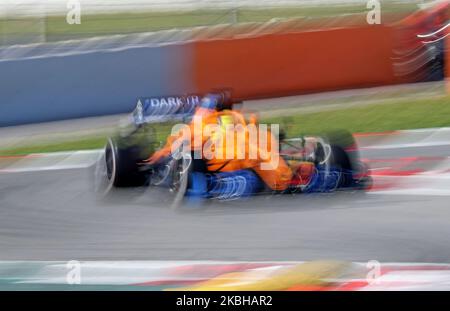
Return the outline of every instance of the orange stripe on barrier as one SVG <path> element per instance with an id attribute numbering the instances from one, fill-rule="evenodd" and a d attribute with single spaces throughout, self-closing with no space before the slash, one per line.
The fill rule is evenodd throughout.
<path id="1" fill-rule="evenodd" d="M 378 25 L 366 25 L 357 27 L 275 34 L 226 40 L 211 40 L 194 42 L 194 64 L 193 73 L 197 91 L 203 93 L 216 89 L 231 88 L 235 98 L 252 98 L 273 97 L 310 92 L 391 84 L 396 82 L 392 65 L 393 28 Z"/>

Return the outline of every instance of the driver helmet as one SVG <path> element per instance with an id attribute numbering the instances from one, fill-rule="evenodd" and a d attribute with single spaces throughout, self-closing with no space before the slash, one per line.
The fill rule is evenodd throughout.
<path id="1" fill-rule="evenodd" d="M 202 99 L 200 106 L 203 108 L 208 109 L 219 111 L 221 111 L 225 109 L 230 109 L 231 107 L 231 100 L 230 95 L 226 92 L 221 92 L 219 93 L 209 93 L 205 95 Z"/>

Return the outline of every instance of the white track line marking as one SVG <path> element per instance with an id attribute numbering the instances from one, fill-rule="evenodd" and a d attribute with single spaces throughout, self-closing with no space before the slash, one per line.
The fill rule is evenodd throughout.
<path id="1" fill-rule="evenodd" d="M 76 169 L 89 167 L 94 164 L 99 155 L 102 150 L 88 150 L 86 151 L 62 152 L 43 154 L 33 154 L 20 159 L 5 167 L 0 169 L 0 173 L 11 173 L 30 172 L 54 170 Z"/>
<path id="2" fill-rule="evenodd" d="M 427 196 L 450 196 L 450 189 L 445 189 L 423 188 L 409 188 L 407 189 L 401 189 L 383 190 L 371 191 L 367 193 L 369 194 L 380 195 L 405 195 L 412 196 L 410 195 Z"/>
<path id="3" fill-rule="evenodd" d="M 360 149 L 367 150 L 388 149 L 392 149 L 413 148 L 429 147 L 444 146 L 450 146 L 450 141 L 437 141 L 436 142 L 432 142 L 410 143 L 403 143 L 393 144 L 379 145 L 365 146 L 360 148 Z"/>

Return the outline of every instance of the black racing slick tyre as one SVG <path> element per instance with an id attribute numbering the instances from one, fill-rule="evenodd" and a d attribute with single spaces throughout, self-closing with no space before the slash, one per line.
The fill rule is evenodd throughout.
<path id="1" fill-rule="evenodd" d="M 175 210 L 179 210 L 183 206 L 186 193 L 188 188 L 189 180 L 189 176 L 192 172 L 193 168 L 193 159 L 191 154 L 182 154 L 180 158 L 172 162 L 171 175 L 171 179 L 170 192 L 172 193 L 173 197 L 172 203 L 170 205 L 171 209 Z"/>
<path id="2" fill-rule="evenodd" d="M 140 153 L 139 146 L 129 146 L 125 148 L 121 148 L 117 140 L 113 138 L 109 138 L 103 151 L 96 162 L 94 176 L 94 184 L 95 192 L 101 196 L 104 196 L 112 192 L 114 188 L 129 187 L 136 187 L 144 185 L 146 181 L 146 176 L 138 170 L 138 162 L 141 160 L 139 156 Z"/>

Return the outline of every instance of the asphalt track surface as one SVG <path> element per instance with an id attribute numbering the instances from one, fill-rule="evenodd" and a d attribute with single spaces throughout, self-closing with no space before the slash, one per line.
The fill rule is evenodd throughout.
<path id="1" fill-rule="evenodd" d="M 161 194 L 140 189 L 123 191 L 114 203 L 99 202 L 91 190 L 90 169 L 72 169 L 55 171 L 0 174 L 0 260 L 247 260 L 252 261 L 277 260 L 289 260 L 296 261 L 326 259 L 357 261 L 377 260 L 381 262 L 450 262 L 450 248 L 447 240 L 450 235 L 450 205 L 448 196 L 388 195 L 357 192 L 291 196 L 287 195 L 255 197 L 248 200 L 213 204 L 203 209 L 188 209 L 178 212 L 171 210 L 161 202 Z M 438 155 L 448 155 L 448 148 L 426 148 L 379 150 L 364 153 L 364 157 L 396 156 L 417 154 Z"/>

